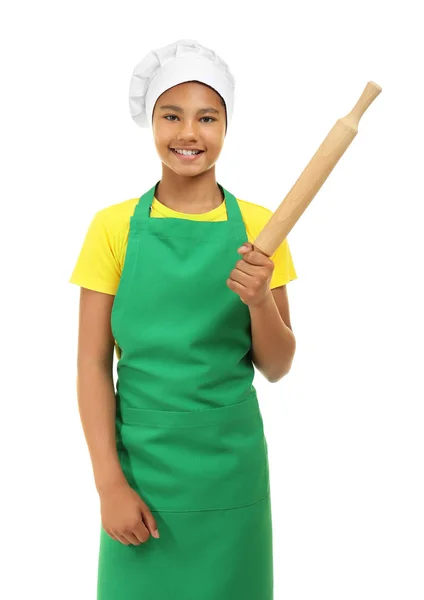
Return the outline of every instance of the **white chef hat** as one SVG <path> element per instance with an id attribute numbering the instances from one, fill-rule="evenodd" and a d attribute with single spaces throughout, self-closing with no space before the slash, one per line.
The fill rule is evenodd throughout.
<path id="1" fill-rule="evenodd" d="M 131 116 L 138 125 L 144 128 L 152 126 L 152 118 L 154 106 L 159 96 L 168 89 L 181 83 L 195 80 L 206 84 L 213 88 L 223 99 L 226 105 L 227 121 L 227 128 L 233 112 L 235 80 L 229 69 L 228 65 L 212 50 L 200 45 L 197 41 L 189 39 L 181 39 L 162 48 L 150 51 L 134 69 L 130 84 L 129 103 Z"/>

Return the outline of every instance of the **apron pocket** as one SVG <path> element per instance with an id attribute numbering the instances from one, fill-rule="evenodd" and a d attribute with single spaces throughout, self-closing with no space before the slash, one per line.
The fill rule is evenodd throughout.
<path id="1" fill-rule="evenodd" d="M 117 417 L 117 435 L 119 457 L 126 479 L 153 511 L 199 511 L 237 508 L 255 503 L 267 495 L 269 487 L 267 448 L 256 392 L 252 391 L 249 399 L 239 403 L 220 408 L 186 412 L 138 409 L 122 406 Z"/>

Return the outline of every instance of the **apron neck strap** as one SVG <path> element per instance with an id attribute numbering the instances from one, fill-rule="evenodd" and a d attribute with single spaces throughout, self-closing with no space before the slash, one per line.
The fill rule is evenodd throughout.
<path id="1" fill-rule="evenodd" d="M 161 180 L 159 180 L 154 186 L 141 196 L 135 208 L 133 217 L 140 222 L 146 222 L 150 217 L 151 208 L 155 195 L 156 189 Z M 242 221 L 242 215 L 237 201 L 234 195 L 228 191 L 221 185 L 218 182 L 217 184 L 224 194 L 224 199 L 226 207 L 227 216 L 227 220 L 233 222 Z"/>

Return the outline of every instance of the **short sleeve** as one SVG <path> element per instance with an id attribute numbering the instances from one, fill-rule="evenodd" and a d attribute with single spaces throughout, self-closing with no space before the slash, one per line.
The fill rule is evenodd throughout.
<path id="1" fill-rule="evenodd" d="M 119 249 L 117 245 L 115 237 L 106 223 L 103 212 L 100 211 L 95 214 L 90 224 L 87 232 L 78 258 L 69 282 L 92 290 L 115 295 L 119 284 L 121 273 L 121 268 L 119 262 Z"/>
<path id="2" fill-rule="evenodd" d="M 282 286 L 297 278 L 297 274 L 293 262 L 290 249 L 287 238 L 286 238 L 271 257 L 274 263 L 274 270 L 270 285 L 271 289 Z"/>

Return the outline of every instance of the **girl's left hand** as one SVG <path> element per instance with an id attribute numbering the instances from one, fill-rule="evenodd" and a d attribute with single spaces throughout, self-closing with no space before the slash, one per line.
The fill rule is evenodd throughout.
<path id="1" fill-rule="evenodd" d="M 227 279 L 227 286 L 239 295 L 242 301 L 249 306 L 258 306 L 266 299 L 270 291 L 270 284 L 274 268 L 274 264 L 272 260 L 260 252 L 253 249 L 253 245 L 249 242 L 246 242 L 236 251 L 244 256 L 237 262 L 235 268 L 231 271 L 229 279 Z"/>

